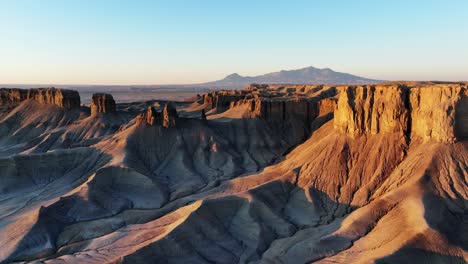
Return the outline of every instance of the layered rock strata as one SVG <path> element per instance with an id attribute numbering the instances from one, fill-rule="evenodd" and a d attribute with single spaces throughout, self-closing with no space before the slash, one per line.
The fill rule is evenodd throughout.
<path id="1" fill-rule="evenodd" d="M 152 106 L 149 106 L 146 111 L 147 112 L 142 113 L 137 117 L 136 121 L 137 125 L 141 126 L 141 125 L 145 124 L 150 126 L 159 125 L 165 128 L 175 127 L 177 118 L 177 111 L 175 107 L 169 102 L 164 106 L 163 111 L 159 112 Z"/>
<path id="2" fill-rule="evenodd" d="M 92 98 L 91 107 L 91 114 L 93 115 L 101 113 L 112 113 L 116 111 L 116 105 L 112 95 L 111 94 L 97 93 L 98 94 L 93 94 Z"/>
<path id="3" fill-rule="evenodd" d="M 419 137 L 426 141 L 444 142 L 445 143 L 464 139 L 468 137 L 468 90 L 466 85 L 456 84 L 440 84 L 438 85 L 418 87 L 410 89 L 409 105 L 411 113 L 411 135 Z"/>
<path id="4" fill-rule="evenodd" d="M 39 88 L 26 90 L 24 89 L 16 89 L 2 88 L 0 91 L 0 104 L 5 104 L 16 105 L 26 100 L 30 99 L 36 101 L 41 104 L 50 104 L 58 106 L 66 109 L 79 108 L 81 103 L 79 93 L 76 91 L 63 89 L 51 88 Z"/>
<path id="5" fill-rule="evenodd" d="M 57 107 L 45 107 L 33 101 L 21 104 L 0 119 L 0 158 L 0 190 L 3 196 L 0 202 L 0 262 L 91 263 L 313 263 L 466 263 L 466 211 L 468 166 L 467 117 L 468 113 L 466 84 L 427 84 L 393 83 L 373 86 L 326 87 L 320 86 L 261 85 L 251 91 L 213 93 L 207 100 L 216 100 L 229 108 L 223 113 L 219 104 L 201 105 L 199 100 L 189 105 L 194 109 L 189 117 L 177 118 L 177 109 L 182 117 L 188 110 L 160 101 L 134 104 L 135 110 L 94 118 L 81 111 L 64 111 Z M 312 119 L 312 136 L 302 139 L 303 122 L 297 118 Z M 4 96 L 21 102 L 21 91 Z M 202 125 L 200 118 L 206 110 L 210 125 Z M 106 124 L 116 124 L 120 129 L 101 130 Z M 132 120 L 136 111 L 144 112 Z M 177 127 L 163 130 L 163 125 Z"/>
<path id="6" fill-rule="evenodd" d="M 11 88 L 13 89 L 5 88 L 1 88 L 0 91 L 0 104 L 4 105 L 11 104 L 15 105 L 18 104 L 23 101 L 26 100 L 27 94 L 27 90 L 19 89 Z"/>
<path id="7" fill-rule="evenodd" d="M 336 93 L 336 89 L 332 87 L 314 86 L 307 86 L 289 87 L 252 84 L 243 90 L 235 91 L 223 91 L 213 92 L 203 95 L 203 103 L 212 109 L 216 109 L 217 112 L 222 112 L 235 107 L 248 104 L 252 114 L 251 116 L 264 118 L 268 121 L 277 121 L 295 118 L 305 122 L 309 122 L 319 115 L 320 111 L 329 113 L 333 111 L 336 104 L 333 98 Z M 282 91 L 290 89 L 305 91 L 306 87 L 310 94 L 300 93 L 293 95 Z M 321 102 L 322 99 L 327 101 Z"/>
<path id="8" fill-rule="evenodd" d="M 440 84 L 425 86 L 410 87 L 405 85 L 350 86 L 338 87 L 339 94 L 337 107 L 334 120 L 334 128 L 340 132 L 355 137 L 365 134 L 371 134 L 401 132 L 409 138 L 419 138 L 425 141 L 448 143 L 466 138 L 468 134 L 467 103 L 467 89 L 466 84 L 457 84 Z"/>

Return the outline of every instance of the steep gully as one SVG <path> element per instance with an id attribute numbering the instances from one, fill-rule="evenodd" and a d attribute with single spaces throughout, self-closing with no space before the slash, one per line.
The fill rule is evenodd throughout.
<path id="1" fill-rule="evenodd" d="M 275 203 L 272 210 L 277 212 L 277 210 L 284 211 L 286 207 L 280 204 L 287 204 L 298 197 L 297 191 L 292 192 L 298 186 L 304 188 L 309 185 L 310 179 L 316 188 L 307 187 L 309 194 L 316 197 L 311 201 L 321 201 L 322 213 L 315 224 L 307 224 L 316 228 L 322 225 L 337 224 L 336 220 L 348 214 L 355 208 L 364 206 L 374 200 L 373 195 L 378 192 L 382 182 L 387 180 L 390 174 L 398 164 L 403 163 L 411 144 L 415 145 L 420 141 L 431 143 L 441 142 L 453 144 L 466 138 L 463 120 L 464 116 L 458 113 L 465 111 L 466 105 L 459 103 L 466 99 L 466 86 L 453 84 L 454 85 L 439 85 L 440 87 L 430 88 L 434 94 L 429 95 L 426 88 L 416 88 L 399 85 L 379 87 L 372 86 L 362 87 L 336 87 L 339 94 L 333 125 L 334 129 L 328 124 L 320 127 L 320 131 L 317 135 L 307 126 L 303 126 L 302 131 L 300 126 L 288 136 L 283 134 L 283 138 L 293 137 L 299 134 L 303 134 L 305 129 L 312 133 L 312 137 L 305 144 L 302 150 L 298 148 L 285 158 L 284 162 L 279 163 L 273 170 L 288 171 L 281 167 L 294 168 L 295 173 L 291 180 L 292 186 L 285 189 L 284 197 L 286 202 Z M 356 173 L 356 153 L 352 151 L 357 147 L 365 151 L 368 142 L 377 143 L 385 137 L 395 138 L 384 146 L 390 147 L 402 137 L 404 141 L 400 147 L 403 154 L 393 161 L 396 164 L 388 166 L 375 187 L 370 188 L 370 192 L 359 202 L 353 202 L 355 195 L 359 190 L 354 187 L 344 188 L 350 184 L 351 175 Z M 320 117 L 320 110 L 316 110 L 313 119 L 308 114 L 311 108 L 303 107 L 305 103 L 299 103 L 303 109 L 308 109 L 305 116 L 302 111 L 288 111 L 290 102 L 297 102 L 297 98 L 284 100 L 276 88 L 275 91 L 258 91 L 258 94 L 265 93 L 280 97 L 271 99 L 274 103 L 270 104 L 251 95 L 245 94 L 238 96 L 223 98 L 224 94 L 219 94 L 218 102 L 224 102 L 229 101 L 229 106 L 226 110 L 226 103 L 211 105 L 211 109 L 207 109 L 208 121 L 211 126 L 217 127 L 216 119 L 210 119 L 210 115 L 226 112 L 230 110 L 241 108 L 243 104 L 250 104 L 247 112 L 243 113 L 244 117 L 254 118 L 258 117 L 276 125 L 285 121 L 286 117 L 301 117 L 303 122 L 308 124 L 316 117 Z M 343 140 L 348 141 L 341 152 L 343 155 L 338 157 L 336 164 L 343 164 L 343 172 L 336 173 L 332 171 L 330 175 L 336 175 L 343 174 L 343 181 L 336 184 L 331 183 L 330 188 L 318 177 L 313 177 L 309 170 L 316 165 L 308 165 L 317 158 L 317 164 L 325 162 L 321 156 L 316 157 L 310 156 L 305 160 L 305 164 L 300 160 L 292 157 L 300 157 L 302 153 L 315 153 L 307 150 L 307 145 L 323 141 L 335 144 Z M 222 180 L 220 186 L 210 190 L 206 190 L 207 194 L 195 194 L 193 202 L 197 199 L 204 200 L 213 195 L 218 196 L 234 195 L 245 190 L 265 189 L 267 193 L 271 192 L 271 185 L 277 181 L 275 177 L 269 179 L 268 173 L 261 172 L 259 176 L 253 175 L 234 179 L 237 174 L 231 179 Z M 290 216 L 285 216 L 281 213 L 277 213 L 288 222 L 297 222 L 290 225 L 297 231 L 278 234 L 275 239 L 260 240 L 265 245 L 250 253 L 251 261 L 257 258 L 268 259 L 268 254 L 264 255 L 274 242 L 278 246 L 278 238 L 292 238 L 303 233 L 298 234 L 298 226 L 302 226 L 303 232 L 310 229 L 301 224 L 300 216 L 293 217 L 294 221 L 290 220 Z M 265 177 L 273 183 L 267 185 L 262 180 L 246 189 L 235 187 L 233 180 L 242 182 L 244 178 L 260 178 Z M 367 231 L 357 238 L 351 239 L 342 250 L 353 247 L 353 243 L 373 230 L 382 217 L 376 217 L 375 224 L 369 226 Z M 434 122 L 426 117 L 428 109 L 433 112 L 429 116 L 443 118 L 440 123 L 447 127 L 434 127 Z M 167 129 L 180 130 L 188 120 L 178 116 L 175 120 L 175 126 Z M 422 102 L 427 102 L 431 96 L 435 102 L 441 103 L 442 107 L 435 109 L 433 103 L 430 107 L 422 106 Z M 345 138 L 339 135 L 330 135 L 324 136 L 324 129 L 339 131 Z M 384 216 L 393 210 L 397 204 L 397 202 L 379 213 Z M 323 255 L 310 258 L 310 261 L 337 255 L 341 251 L 337 251 L 334 255 Z M 176 203 L 179 199 L 187 201 L 186 196 L 181 196 L 171 201 Z M 249 210 L 252 218 L 262 205 L 256 209 Z M 331 197 L 329 201 L 325 201 L 321 193 Z M 310 99 L 298 99 L 299 102 L 307 102 L 307 107 Z M 325 171 L 328 165 L 322 164 L 320 171 Z M 316 101 L 315 110 L 322 100 L 311 99 Z M 311 146 L 316 150 L 323 151 L 321 147 Z M 423 119 L 413 123 L 413 118 Z M 391 153 L 388 155 L 396 157 L 398 153 Z M 259 191 L 260 196 L 265 195 L 264 191 Z M 260 112 L 252 111 L 252 109 L 261 109 Z M 350 193 L 348 197 L 342 198 L 346 193 Z M 242 234 L 238 233 L 230 237 L 236 237 Z M 273 105 L 276 107 L 265 107 L 265 105 Z M 446 92 L 451 96 L 443 97 Z M 361 141 L 364 148 L 358 146 Z M 158 219 L 154 215 L 149 219 Z M 350 204 L 357 204 L 350 209 Z M 290 209 L 293 215 L 296 210 Z M 144 126 L 141 131 L 148 130 Z M 313 93 L 306 95 L 313 97 Z M 300 91 L 299 94 L 308 94 Z M 155 131 L 160 131 L 157 126 Z M 248 153 L 250 157 L 255 155 Z M 205 262 L 209 256 L 205 256 Z M 226 193 L 230 188 L 233 190 Z M 244 98 L 250 96 L 255 98 Z M 291 192 L 297 194 L 292 196 Z M 171 210 L 183 207 L 176 207 Z M 441 95 L 439 100 L 437 95 Z M 224 180 L 227 184 L 222 184 Z M 344 205 L 339 205 L 340 201 Z M 333 181 L 330 177 L 329 181 Z"/>

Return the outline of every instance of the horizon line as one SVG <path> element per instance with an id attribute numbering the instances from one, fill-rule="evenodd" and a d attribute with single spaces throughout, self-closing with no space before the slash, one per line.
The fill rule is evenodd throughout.
<path id="1" fill-rule="evenodd" d="M 200 86 L 204 85 L 211 86 L 223 86 L 221 85 L 210 85 L 208 81 L 208 83 L 196 83 L 174 84 L 102 84 L 68 83 L 61 83 L 63 84 L 55 83 L 0 83 L 0 88 L 16 88 L 14 87 L 4 87 L 7 86 L 13 86 L 17 85 L 22 86 L 29 86 L 27 85 L 36 86 L 44 86 L 39 88 L 49 88 L 53 87 L 57 88 L 60 86 Z M 394 82 L 430 82 L 453 83 L 468 83 L 468 80 L 435 80 L 437 79 L 429 80 L 407 79 L 398 79 L 394 80 L 375 80 L 379 83 Z M 321 83 L 312 83 L 297 83 L 299 85 L 303 84 L 306 85 L 308 84 L 313 85 L 347 85 L 345 84 Z M 291 85 L 296 83 L 277 83 L 273 82 L 271 83 L 263 82 L 258 83 L 261 84 L 278 84 Z M 351 84 L 354 85 L 367 85 L 364 83 L 362 84 Z M 256 83 L 255 81 L 250 84 Z M 227 85 L 230 86 L 235 86 L 233 85 Z"/>

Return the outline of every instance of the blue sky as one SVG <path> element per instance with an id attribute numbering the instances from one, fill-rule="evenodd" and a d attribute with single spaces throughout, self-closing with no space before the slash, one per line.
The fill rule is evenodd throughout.
<path id="1" fill-rule="evenodd" d="M 341 0 L 238 1 L 176 0 L 159 1 L 141 0 L 0 0 L 0 83 L 83 84 L 152 84 L 193 83 L 219 79 L 234 72 L 244 75 L 255 75 L 285 69 L 294 69 L 308 66 L 327 67 L 340 71 L 377 79 L 400 80 L 468 80 L 468 0 L 448 0 L 444 1 L 426 0 L 401 1 Z"/>

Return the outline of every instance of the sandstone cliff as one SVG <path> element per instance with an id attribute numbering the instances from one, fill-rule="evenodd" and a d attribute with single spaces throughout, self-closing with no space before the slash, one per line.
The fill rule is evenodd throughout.
<path id="1" fill-rule="evenodd" d="M 301 120 L 305 122 L 309 122 L 318 115 L 318 101 L 307 98 L 297 98 L 293 99 L 283 98 L 279 98 L 277 99 L 259 99 L 251 101 L 253 112 L 258 116 L 263 118 L 267 120 L 284 120 L 292 118 L 296 118 Z"/>
<path id="2" fill-rule="evenodd" d="M 165 128 L 175 127 L 177 118 L 177 112 L 176 108 L 169 101 L 164 107 L 161 112 L 158 112 L 153 106 L 149 106 L 145 112 L 140 114 L 136 119 L 136 123 L 138 126 L 145 125 L 153 126 L 155 125 L 159 125 Z"/>
<path id="3" fill-rule="evenodd" d="M 468 90 L 466 85 L 456 84 L 441 84 L 435 85 L 411 88 L 410 93 L 411 123 L 411 135 L 419 137 L 425 141 L 448 142 L 452 142 L 463 139 L 468 137 Z"/>
<path id="4" fill-rule="evenodd" d="M 337 106 L 337 102 L 336 98 L 326 98 L 319 101 L 318 109 L 319 111 L 318 115 L 320 116 L 324 116 L 328 114 L 333 113 L 336 111 Z"/>
<path id="5" fill-rule="evenodd" d="M 247 91 L 223 91 L 196 98 L 198 102 L 169 104 L 164 101 L 133 103 L 125 110 L 112 115 L 89 116 L 85 111 L 64 111 L 57 107 L 46 107 L 35 101 L 20 104 L 0 119 L 0 175 L 0 262 L 135 263 L 159 262 L 164 263 L 385 263 L 464 263 L 468 261 L 465 217 L 468 185 L 467 96 L 466 84 L 408 83 L 390 83 L 374 86 L 262 85 Z M 2 93 L 11 102 L 27 100 L 19 93 Z M 310 132 L 304 138 L 304 124 L 312 122 Z M 163 125 L 176 127 L 163 130 Z M 208 121 L 204 124 L 204 109 Z"/>
<path id="6" fill-rule="evenodd" d="M 339 131 L 354 137 L 365 134 L 371 134 L 400 132 L 410 139 L 418 138 L 427 141 L 448 143 L 466 138 L 468 133 L 467 114 L 467 88 L 465 84 L 439 84 L 428 86 L 422 86 L 410 87 L 403 84 L 401 85 L 390 84 L 390 85 L 338 87 L 339 93 L 339 98 L 334 120 L 334 127 Z"/>
<path id="7" fill-rule="evenodd" d="M 93 94 L 92 98 L 91 107 L 91 114 L 94 115 L 100 113 L 112 113 L 116 111 L 116 105 L 112 95 L 111 94 L 97 93 L 98 94 Z"/>
<path id="8" fill-rule="evenodd" d="M 27 94 L 27 90 L 20 89 L 16 89 L 12 88 L 13 89 L 5 88 L 1 88 L 0 91 L 0 104 L 3 105 L 10 104 L 14 105 L 18 104 L 23 101 L 26 100 Z"/>
<path id="9" fill-rule="evenodd" d="M 66 109 L 79 108 L 81 103 L 79 94 L 77 91 L 61 89 L 53 88 L 41 88 L 25 90 L 23 89 L 12 89 L 2 88 L 0 91 L 0 104 L 7 104 L 16 105 L 23 101 L 30 99 L 36 101 L 41 104 L 52 104 Z"/>
<path id="10" fill-rule="evenodd" d="M 204 104 L 209 105 L 212 109 L 216 109 L 219 112 L 225 111 L 232 107 L 235 103 L 246 99 L 253 98 L 253 96 L 250 92 L 246 91 L 241 91 L 233 90 L 231 91 L 223 91 L 213 92 L 203 95 L 203 100 Z"/>
<path id="11" fill-rule="evenodd" d="M 209 93 L 203 96 L 203 103 L 218 112 L 222 112 L 242 105 L 248 105 L 252 117 L 261 117 L 268 121 L 274 121 L 289 120 L 293 118 L 307 123 L 311 121 L 316 117 L 333 111 L 336 105 L 335 100 L 330 98 L 335 97 L 336 91 L 335 87 L 314 85 L 279 85 L 251 84 L 243 90 L 237 91 L 222 91 Z"/>
<path id="12" fill-rule="evenodd" d="M 161 113 L 156 110 L 153 106 L 149 106 L 145 112 L 138 115 L 136 119 L 136 122 L 137 126 L 145 125 L 149 125 L 151 126 L 157 124 L 155 123 L 161 123 L 160 118 L 161 120 Z"/>
<path id="13" fill-rule="evenodd" d="M 334 127 L 340 132 L 355 136 L 367 133 L 372 134 L 376 134 L 382 132 L 406 132 L 408 128 L 409 115 L 408 108 L 405 104 L 408 96 L 408 91 L 405 87 L 395 86 L 359 86 L 357 87 L 339 87 L 339 92 L 338 107 L 334 119 Z"/>

